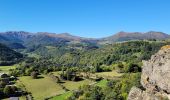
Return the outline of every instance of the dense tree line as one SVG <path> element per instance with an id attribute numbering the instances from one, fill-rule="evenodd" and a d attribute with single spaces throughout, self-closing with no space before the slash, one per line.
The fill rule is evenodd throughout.
<path id="1" fill-rule="evenodd" d="M 64 67 L 80 67 L 82 68 L 87 67 L 91 69 L 95 72 L 109 71 L 110 69 L 102 66 L 107 65 L 105 66 L 110 66 L 114 64 L 117 64 L 122 62 L 126 62 L 128 66 L 131 64 L 131 66 L 135 66 L 135 65 L 132 64 L 136 64 L 135 68 L 137 69 L 133 69 L 123 68 L 127 71 L 128 70 L 140 70 L 141 62 L 142 60 L 146 60 L 150 58 L 153 54 L 159 50 L 163 45 L 170 44 L 169 42 L 165 42 L 139 41 L 128 41 L 130 42 L 118 43 L 102 46 L 103 47 L 88 50 L 82 49 L 82 50 L 65 47 L 44 47 L 40 49 L 40 48 L 35 52 L 33 53 L 40 55 L 42 55 L 41 56 L 37 58 L 31 57 L 25 58 L 25 61 L 19 64 L 19 69 L 20 71 L 15 73 L 23 72 L 23 74 L 28 75 L 33 71 L 37 71 L 41 73 L 47 73 L 51 71 L 55 71 L 60 70 Z"/>
<path id="2" fill-rule="evenodd" d="M 17 78 L 13 77 L 8 76 L 10 75 L 4 74 L 0 77 L 0 99 L 1 99 L 14 96 L 20 96 L 26 94 L 26 92 L 22 91 L 21 90 L 21 89 L 16 86 L 15 83 L 16 79 Z"/>
<path id="3" fill-rule="evenodd" d="M 23 57 L 23 55 L 9 48 L 4 45 L 0 44 L 0 65 L 9 65 L 17 63 L 20 61 L 21 61 L 21 60 Z"/>

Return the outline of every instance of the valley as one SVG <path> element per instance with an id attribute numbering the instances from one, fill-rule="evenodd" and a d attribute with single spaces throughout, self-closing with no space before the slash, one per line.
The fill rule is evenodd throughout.
<path id="1" fill-rule="evenodd" d="M 87 100 L 126 100 L 131 89 L 134 86 L 141 88 L 142 86 L 140 82 L 143 63 L 141 62 L 144 60 L 149 60 L 153 54 L 155 54 L 162 46 L 170 44 L 170 42 L 167 35 L 163 37 L 165 34 L 158 32 L 150 32 L 147 34 L 159 34 L 158 38 L 155 39 L 151 38 L 141 39 L 137 40 L 133 38 L 123 40 L 124 41 L 113 41 L 109 43 L 101 43 L 101 40 L 89 39 L 84 38 L 70 35 L 70 34 L 41 33 L 33 34 L 26 32 L 8 32 L 6 33 L 1 33 L 1 35 L 9 39 L 11 41 L 0 41 L 0 53 L 1 51 L 0 58 L 1 65 L 0 68 L 1 77 L 0 84 L 0 89 L 1 99 L 5 100 L 11 97 L 17 97 L 21 100 Z M 121 37 L 122 35 L 126 37 L 126 34 L 133 34 L 131 33 L 119 33 Z M 141 33 L 132 33 L 136 35 L 136 34 L 141 35 Z M 161 39 L 160 37 L 160 33 L 162 37 Z"/>
<path id="2" fill-rule="evenodd" d="M 0 100 L 170 100 L 170 19 L 170 0 L 0 0 Z"/>
<path id="3" fill-rule="evenodd" d="M 75 82 L 73 81 L 67 81 L 65 80 L 60 82 L 62 83 L 59 84 L 57 83 L 47 75 L 43 74 L 44 75 L 40 75 L 38 79 L 32 79 L 32 77 L 30 76 L 22 76 L 18 77 L 18 78 L 15 84 L 17 87 L 28 92 L 30 97 L 33 99 L 37 100 L 41 100 L 45 98 L 49 98 L 49 100 L 64 100 L 76 90 L 81 86 L 86 85 L 95 85 L 101 87 L 105 87 L 108 81 L 106 79 L 107 75 L 109 75 L 109 77 L 115 78 L 119 76 L 123 75 L 116 72 L 100 72 L 101 73 L 95 73 L 100 77 L 104 76 L 102 80 L 96 82 L 96 81 L 89 79 L 84 79 L 80 81 Z M 10 72 L 8 71 L 14 69 L 17 67 L 11 66 L 1 66 L 1 72 L 8 73 Z M 26 100 L 28 95 L 25 95 L 20 97 L 20 100 Z M 61 72 L 62 71 L 58 71 L 56 72 L 52 72 L 54 75 L 59 76 Z M 94 76 L 96 74 L 91 74 L 91 76 Z M 67 90 L 63 89 L 64 86 Z M 59 85 L 62 84 L 62 86 Z M 5 100 L 7 99 L 2 99 Z"/>

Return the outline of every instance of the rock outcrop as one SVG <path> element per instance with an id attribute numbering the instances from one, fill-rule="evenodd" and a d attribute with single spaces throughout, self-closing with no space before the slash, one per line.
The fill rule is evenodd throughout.
<path id="1" fill-rule="evenodd" d="M 136 87 L 133 87 L 130 92 L 128 98 L 128 100 L 170 100 L 170 46 L 163 46 L 160 51 L 154 55 L 153 55 L 149 61 L 143 61 L 142 73 L 141 78 L 141 83 L 144 88 L 144 90 L 140 89 Z"/>

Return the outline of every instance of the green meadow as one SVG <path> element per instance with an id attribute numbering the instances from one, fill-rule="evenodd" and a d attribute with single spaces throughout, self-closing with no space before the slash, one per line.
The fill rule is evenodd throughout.
<path id="1" fill-rule="evenodd" d="M 28 92 L 31 92 L 32 95 L 35 100 L 42 100 L 48 97 L 57 95 L 61 94 L 65 92 L 60 86 L 51 80 L 51 78 L 49 78 L 49 77 L 45 75 L 41 75 L 41 78 L 37 79 L 33 79 L 29 76 L 27 76 L 19 77 L 19 79 L 22 83 L 23 84 L 24 84 Z"/>
<path id="2" fill-rule="evenodd" d="M 4 73 L 8 73 L 10 69 L 15 69 L 16 68 L 15 64 L 14 66 L 0 66 L 0 74 L 1 72 Z"/>

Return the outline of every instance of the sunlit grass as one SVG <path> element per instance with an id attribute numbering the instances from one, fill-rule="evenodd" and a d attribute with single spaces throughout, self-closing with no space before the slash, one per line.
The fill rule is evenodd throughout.
<path id="1" fill-rule="evenodd" d="M 15 69 L 17 67 L 15 66 L 0 66 L 0 73 L 8 73 L 10 69 Z"/>
<path id="2" fill-rule="evenodd" d="M 56 96 L 48 100 L 64 100 L 68 97 L 72 95 L 72 92 L 70 91 L 67 92 L 61 95 Z"/>
<path id="3" fill-rule="evenodd" d="M 94 73 L 97 75 L 103 77 L 119 77 L 123 75 L 122 73 L 119 73 L 114 70 L 110 72 L 104 72 Z"/>
<path id="4" fill-rule="evenodd" d="M 44 78 L 37 79 L 33 79 L 29 76 L 24 76 L 19 78 L 19 79 L 25 86 L 28 92 L 31 92 L 33 97 L 34 97 L 35 100 L 44 100 L 44 98 L 48 97 L 53 96 L 64 93 L 64 91 L 59 85 L 52 81 L 52 79 L 47 76 L 43 75 L 41 76 Z"/>
<path id="5" fill-rule="evenodd" d="M 104 79 L 100 81 L 95 84 L 97 86 L 101 87 L 105 87 L 106 86 L 108 81 Z"/>
<path id="6" fill-rule="evenodd" d="M 77 81 L 79 82 L 69 81 L 63 81 L 66 82 L 62 84 L 68 89 L 71 90 L 75 90 L 79 88 L 79 87 L 83 85 L 87 85 L 92 83 L 92 81 L 85 79 L 87 80 Z"/>

